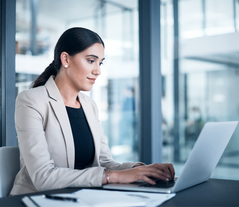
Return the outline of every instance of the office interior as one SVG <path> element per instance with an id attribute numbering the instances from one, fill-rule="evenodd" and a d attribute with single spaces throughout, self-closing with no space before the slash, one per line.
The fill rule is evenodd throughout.
<path id="1" fill-rule="evenodd" d="M 159 18 L 150 20 L 158 25 L 159 35 L 148 36 L 152 44 L 160 41 L 160 48 L 152 57 L 151 63 L 158 62 L 157 66 L 159 87 L 152 84 L 142 75 L 141 60 L 151 56 L 141 55 L 142 47 L 142 33 L 141 24 L 147 24 L 142 22 L 140 6 L 143 0 L 70 0 L 66 1 L 60 0 L 4 0 L 0 2 L 10 2 L 12 10 L 10 12 L 15 17 L 14 29 L 9 29 L 10 22 L 6 19 L 6 26 L 1 28 L 1 35 L 5 34 L 5 38 L 15 36 L 14 52 L 7 56 L 1 51 L 1 68 L 1 146 L 10 145 L 16 145 L 14 122 L 14 99 L 22 90 L 27 90 L 39 74 L 52 62 L 54 47 L 57 40 L 63 31 L 71 27 L 85 27 L 98 33 L 105 42 L 105 61 L 102 67 L 102 73 L 91 91 L 85 93 L 94 99 L 99 109 L 102 127 L 114 159 L 120 162 L 129 161 L 144 161 L 141 155 L 143 147 L 141 142 L 149 140 L 160 144 L 154 150 L 152 145 L 145 151 L 152 154 L 158 147 L 157 158 L 150 161 L 170 162 L 175 165 L 176 174 L 180 174 L 184 164 L 204 124 L 210 121 L 234 121 L 239 119 L 239 96 L 237 92 L 239 84 L 239 0 L 158 0 L 158 7 L 150 9 L 159 14 Z M 239 180 L 239 127 L 237 127 L 212 176 L 214 178 Z M 148 81 L 146 85 L 151 85 L 149 93 L 153 91 L 152 96 L 161 96 L 157 106 L 152 106 L 160 109 L 160 115 L 154 121 L 158 126 L 160 136 L 155 136 L 153 132 L 143 136 L 140 130 L 148 120 L 141 117 L 142 110 L 150 110 L 143 108 L 141 102 L 144 98 L 142 80 Z M 12 61 L 13 67 L 8 67 L 6 59 Z M 8 75 L 15 76 L 10 81 Z M 148 69 L 144 67 L 143 71 L 147 73 Z M 1 7 L 1 13 L 5 12 Z M 10 104 L 6 100 L 11 100 Z"/>

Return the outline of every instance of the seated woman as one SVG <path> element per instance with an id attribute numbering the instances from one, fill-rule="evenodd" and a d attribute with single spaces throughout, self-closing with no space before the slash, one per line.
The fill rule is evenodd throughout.
<path id="1" fill-rule="evenodd" d="M 151 184 L 156 184 L 150 177 L 158 178 L 165 181 L 174 177 L 174 167 L 170 164 L 158 164 L 146 165 L 142 163 L 118 163 L 113 160 L 102 131 L 98 118 L 98 111 L 95 102 L 80 91 L 90 91 L 97 78 L 101 73 L 100 67 L 104 59 L 104 44 L 99 35 L 94 32 L 84 28 L 72 28 L 65 31 L 59 39 L 55 47 L 54 54 L 54 60 L 37 79 L 33 84 L 32 88 L 19 94 L 16 101 L 15 121 L 20 152 L 20 171 L 16 176 L 14 184 L 10 194 L 15 195 L 67 187 L 94 186 L 100 186 L 107 183 L 128 183 L 140 180 L 144 180 Z"/>

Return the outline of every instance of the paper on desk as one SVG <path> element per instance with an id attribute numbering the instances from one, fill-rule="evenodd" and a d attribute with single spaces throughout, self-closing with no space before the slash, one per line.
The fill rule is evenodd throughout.
<path id="1" fill-rule="evenodd" d="M 32 196 L 26 197 L 23 198 L 22 201 L 25 205 L 25 206 L 30 207 L 56 207 L 54 206 L 61 207 L 90 207 L 90 205 L 89 205 L 84 202 L 80 200 L 78 200 L 78 202 L 67 201 L 57 200 L 49 199 L 47 198 L 43 195 L 35 195 L 37 196 Z M 54 194 L 56 195 L 68 197 L 75 197 L 77 196 L 72 196 L 72 194 Z M 34 203 L 32 201 L 33 199 Z M 30 199 L 28 198 L 30 197 Z"/>
<path id="2" fill-rule="evenodd" d="M 164 194 L 152 193 L 130 192 L 118 191 L 96 190 L 92 190 L 84 189 L 73 193 L 73 194 L 89 205 L 95 207 L 121 207 L 128 206 L 126 207 L 135 206 L 139 206 L 154 207 L 160 205 L 166 201 L 174 197 L 177 194 Z"/>

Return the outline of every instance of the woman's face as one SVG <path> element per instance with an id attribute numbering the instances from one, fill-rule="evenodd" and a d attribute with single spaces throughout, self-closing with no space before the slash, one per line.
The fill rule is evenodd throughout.
<path id="1" fill-rule="evenodd" d="M 66 74 L 67 74 L 70 83 L 74 90 L 79 91 L 90 91 L 97 78 L 101 73 L 101 71 L 100 67 L 103 62 L 104 58 L 104 49 L 103 45 L 99 43 L 96 43 L 91 46 L 82 52 L 78 53 L 77 54 L 73 56 L 69 56 L 69 62 Z"/>

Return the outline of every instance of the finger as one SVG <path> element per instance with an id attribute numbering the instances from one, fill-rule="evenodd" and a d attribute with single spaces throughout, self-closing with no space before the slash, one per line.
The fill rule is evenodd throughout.
<path id="1" fill-rule="evenodd" d="M 175 171 L 173 165 L 169 163 L 159 164 L 160 163 L 157 163 L 153 164 L 145 166 L 147 168 L 158 170 L 162 171 L 167 174 L 163 175 L 165 177 L 171 180 L 172 179 L 174 179 L 175 173 Z"/>
<path id="2" fill-rule="evenodd" d="M 147 176 L 148 177 L 153 177 L 159 179 L 160 179 L 166 182 L 167 181 L 170 179 L 172 179 L 171 174 L 168 169 L 168 172 L 165 172 L 165 169 L 167 169 L 167 166 L 162 166 L 164 165 L 160 164 L 160 168 L 157 164 L 152 164 L 154 165 L 149 165 L 146 167 L 139 169 L 139 173 Z"/>
<path id="3" fill-rule="evenodd" d="M 173 179 L 175 175 L 175 171 L 173 165 L 169 163 L 167 164 L 165 165 L 167 165 L 171 175 L 172 179 Z"/>
<path id="4" fill-rule="evenodd" d="M 158 169 L 162 171 L 166 174 L 165 177 L 169 178 L 167 179 L 172 179 L 172 174 L 170 170 L 168 165 L 166 164 L 158 164 L 156 165 L 155 165 Z"/>
<path id="5" fill-rule="evenodd" d="M 172 174 L 172 178 L 176 177 L 175 176 L 175 170 L 172 164 L 170 164 L 170 170 Z"/>
<path id="6" fill-rule="evenodd" d="M 144 174 L 148 177 L 150 177 L 162 180 L 162 181 L 167 182 L 170 178 L 171 177 L 164 172 L 160 170 L 153 170 L 155 171 L 150 171 L 146 174 Z"/>
<path id="7" fill-rule="evenodd" d="M 164 163 L 166 164 L 163 164 L 165 168 L 164 169 L 165 172 L 170 175 L 171 179 L 174 179 L 175 173 L 173 165 L 169 163 Z"/>
<path id="8" fill-rule="evenodd" d="M 143 180 L 151 184 L 151 185 L 155 185 L 157 183 L 153 181 L 153 180 L 146 176 L 143 176 Z"/>

